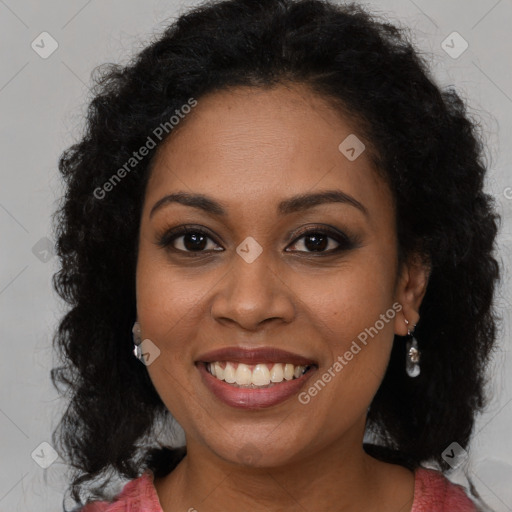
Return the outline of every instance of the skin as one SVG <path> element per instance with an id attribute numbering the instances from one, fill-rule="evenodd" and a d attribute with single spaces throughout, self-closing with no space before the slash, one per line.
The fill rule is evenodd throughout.
<path id="1" fill-rule="evenodd" d="M 412 258 L 398 270 L 395 209 L 389 188 L 374 170 L 367 150 L 351 162 L 337 149 L 341 141 L 359 129 L 324 100 L 302 85 L 279 85 L 270 89 L 240 87 L 204 96 L 159 149 L 147 187 L 141 218 L 137 272 L 137 310 L 143 339 L 149 338 L 162 352 L 146 369 L 160 397 L 186 433 L 188 454 L 174 471 L 154 481 L 164 512 L 193 510 L 214 512 L 242 510 L 265 511 L 410 511 L 413 498 L 414 474 L 401 466 L 380 462 L 364 453 L 362 446 L 367 410 L 384 376 L 395 334 L 407 335 L 406 320 L 415 325 L 427 282 L 427 269 Z M 312 383 L 349 349 L 353 340 L 397 302 L 403 307 L 306 406 L 295 396 L 271 408 L 252 411 L 233 408 L 216 399 L 206 388 L 194 363 L 201 353 L 227 346 L 276 346 L 317 360 L 319 367 Z M 328 190 L 339 189 L 364 205 L 368 214 L 347 203 L 325 203 L 303 211 L 281 216 L 276 212 L 278 202 L 297 194 Z M 183 204 L 169 203 L 150 214 L 151 209 L 164 195 L 179 191 L 204 194 L 223 204 L 228 214 L 220 217 Z M 360 240 L 354 247 L 329 255 L 321 256 L 340 245 L 334 238 L 317 253 L 307 236 L 297 234 L 301 228 L 315 228 L 331 226 Z M 157 245 L 159 235 L 167 229 L 185 224 L 203 227 L 211 233 L 200 254 L 192 250 L 199 245 L 180 235 L 166 248 Z M 238 255 L 235 248 L 250 235 L 264 250 L 250 265 Z M 246 450 L 259 454 L 251 463 L 242 463 L 237 454 Z"/>

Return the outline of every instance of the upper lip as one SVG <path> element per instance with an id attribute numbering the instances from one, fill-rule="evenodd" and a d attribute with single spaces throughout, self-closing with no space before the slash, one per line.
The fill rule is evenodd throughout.
<path id="1" fill-rule="evenodd" d="M 297 366 L 316 365 L 316 362 L 312 359 L 280 349 L 273 347 L 247 348 L 238 347 L 227 347 L 215 350 L 203 354 L 198 357 L 196 362 L 208 363 L 218 361 L 226 361 L 237 362 L 246 364 L 267 363 L 289 363 Z"/>

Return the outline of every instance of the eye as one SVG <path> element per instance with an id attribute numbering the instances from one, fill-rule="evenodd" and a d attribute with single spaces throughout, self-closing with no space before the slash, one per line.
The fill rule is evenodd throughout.
<path id="1" fill-rule="evenodd" d="M 212 250 L 208 245 L 208 240 L 213 241 L 213 239 L 207 231 L 198 227 L 182 226 L 177 228 L 171 229 L 166 231 L 161 235 L 157 237 L 157 243 L 160 247 L 169 248 L 175 251 L 184 253 L 205 252 L 205 250 Z M 220 249 L 213 249 L 217 251 Z"/>
<path id="2" fill-rule="evenodd" d="M 189 254 L 198 253 L 207 253 L 211 251 L 223 251 L 219 244 L 216 243 L 212 235 L 206 230 L 202 228 L 193 226 L 181 226 L 166 231 L 157 237 L 157 245 L 163 248 L 169 249 L 175 252 Z M 302 244 L 297 242 L 303 240 L 302 245 L 306 250 L 295 250 L 290 252 L 299 252 L 325 254 L 331 254 L 352 249 L 357 246 L 357 240 L 353 239 L 342 232 L 331 228 L 321 227 L 315 227 L 302 232 L 299 237 L 295 239 L 291 247 Z M 335 245 L 328 250 L 325 250 L 334 244 Z M 212 242 L 209 247 L 209 242 Z"/>
<path id="3" fill-rule="evenodd" d="M 322 254 L 331 254 L 346 250 L 352 249 L 357 245 L 356 241 L 351 239 L 350 237 L 339 231 L 329 228 L 322 227 L 322 228 L 311 228 L 301 233 L 301 234 L 292 245 L 301 245 L 307 249 L 306 251 L 297 251 L 300 252 L 314 252 Z M 328 250 L 324 250 L 333 245 L 332 242 L 334 242 L 335 247 Z M 302 241 L 301 243 L 297 244 L 297 241 Z"/>

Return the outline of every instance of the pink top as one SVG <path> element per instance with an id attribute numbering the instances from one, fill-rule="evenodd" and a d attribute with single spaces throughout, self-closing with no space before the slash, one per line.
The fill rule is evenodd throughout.
<path id="1" fill-rule="evenodd" d="M 465 493 L 462 486 L 452 483 L 441 473 L 432 469 L 418 468 L 415 473 L 415 480 L 414 499 L 411 512 L 476 512 L 477 508 Z M 153 473 L 148 468 L 140 477 L 127 482 L 122 490 L 116 497 L 113 502 L 99 501 L 91 502 L 83 507 L 79 512 L 163 512 L 156 490 L 153 484 Z"/>

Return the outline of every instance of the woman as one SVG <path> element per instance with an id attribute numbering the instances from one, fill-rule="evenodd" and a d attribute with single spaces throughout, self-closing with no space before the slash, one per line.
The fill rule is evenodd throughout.
<path id="1" fill-rule="evenodd" d="M 338 6 L 317 0 L 232 0 L 201 6 L 183 15 L 126 67 L 112 66 L 100 78 L 83 140 L 62 154 L 60 165 L 68 190 L 56 221 L 61 268 L 54 285 L 71 306 L 55 338 L 66 364 L 52 371 L 53 380 L 72 389 L 71 403 L 53 437 L 77 470 L 72 483 L 73 497 L 81 508 L 82 485 L 110 470 L 130 479 L 114 502 L 100 485 L 89 493 L 84 511 L 135 511 L 326 510 L 433 511 L 478 510 L 462 487 L 450 483 L 443 474 L 469 445 L 475 414 L 484 406 L 484 370 L 496 337 L 492 295 L 500 272 L 493 253 L 498 221 L 491 198 L 483 193 L 482 145 L 456 91 L 439 89 L 402 31 L 353 5 Z M 158 436 L 172 433 L 173 418 L 184 430 L 187 445 L 178 448 Z"/>

